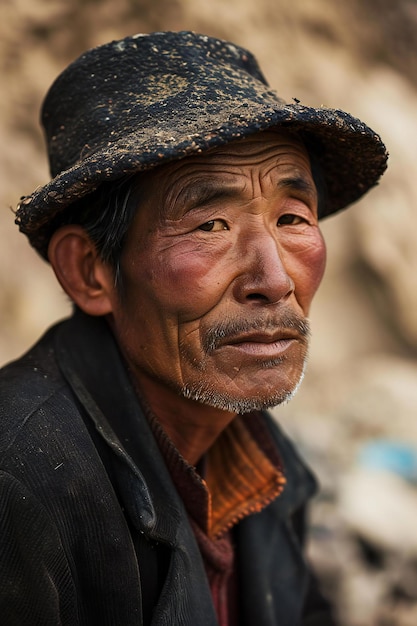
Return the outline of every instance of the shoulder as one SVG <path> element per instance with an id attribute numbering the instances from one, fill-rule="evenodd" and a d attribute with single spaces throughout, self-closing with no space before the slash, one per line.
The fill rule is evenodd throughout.
<path id="1" fill-rule="evenodd" d="M 61 374 L 55 358 L 54 340 L 55 326 L 26 354 L 19 359 L 3 368 L 0 373 L 0 469 L 9 473 L 33 488 L 42 489 L 56 484 L 64 464 L 68 471 L 66 475 L 75 476 L 83 460 L 95 458 L 93 445 L 82 416 L 82 410 L 71 389 Z"/>
<path id="2" fill-rule="evenodd" d="M 46 422 L 50 414 L 46 408 L 60 392 L 65 388 L 65 384 L 60 374 L 55 359 L 53 343 L 54 328 L 45 334 L 42 338 L 33 348 L 20 358 L 4 367 L 0 371 L 0 452 L 4 453 L 5 449 L 11 445 L 20 432 L 30 430 L 32 417 L 43 410 L 43 417 Z"/>
<path id="3" fill-rule="evenodd" d="M 43 336 L 26 354 L 4 366 L 0 370 L 0 390 L 2 402 L 0 409 L 9 401 L 13 405 L 30 397 L 33 401 L 38 395 L 41 400 L 46 389 L 60 384 L 62 380 L 56 363 L 54 347 L 54 337 L 56 330 L 61 324 L 57 324 L 47 331 Z M 31 394 L 30 389 L 39 392 Z"/>

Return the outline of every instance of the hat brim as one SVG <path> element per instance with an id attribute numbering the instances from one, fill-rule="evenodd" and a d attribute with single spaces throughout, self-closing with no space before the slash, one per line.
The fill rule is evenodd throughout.
<path id="1" fill-rule="evenodd" d="M 225 111 L 221 117 L 218 112 L 208 115 L 190 131 L 186 132 L 181 124 L 174 128 L 155 130 L 155 124 L 144 127 L 143 123 L 132 132 L 110 143 L 96 152 L 87 156 L 83 154 L 81 160 L 56 176 L 47 184 L 21 200 L 16 215 L 16 222 L 23 233 L 27 235 L 31 244 L 45 259 L 51 232 L 50 224 L 59 213 L 71 204 L 95 190 L 102 182 L 116 180 L 124 176 L 149 169 L 168 162 L 203 152 L 215 147 L 273 128 L 297 132 L 307 145 L 313 144 L 317 159 L 321 166 L 327 190 L 325 203 L 321 207 L 319 218 L 330 215 L 355 202 L 376 184 L 386 168 L 387 156 L 386 148 L 378 135 L 362 122 L 343 111 L 323 108 L 311 108 L 299 104 L 271 105 L 253 103 Z"/>

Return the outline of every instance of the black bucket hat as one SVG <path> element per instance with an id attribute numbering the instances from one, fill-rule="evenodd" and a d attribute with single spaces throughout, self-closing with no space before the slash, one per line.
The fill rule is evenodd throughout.
<path id="1" fill-rule="evenodd" d="M 16 214 L 16 223 L 35 249 L 46 258 L 49 240 L 62 212 L 71 204 L 93 191 L 101 184 L 233 141 L 274 127 L 296 131 L 308 145 L 313 141 L 327 186 L 326 202 L 321 208 L 320 217 L 325 217 L 354 202 L 375 185 L 386 167 L 387 152 L 379 136 L 362 122 L 343 111 L 302 106 L 298 101 L 287 104 L 270 89 L 253 55 L 234 44 L 192 32 L 158 32 L 147 35 L 136 35 L 92 49 L 73 62 L 54 82 L 45 99 L 42 110 L 42 123 L 46 133 L 52 181 L 21 199 Z"/>

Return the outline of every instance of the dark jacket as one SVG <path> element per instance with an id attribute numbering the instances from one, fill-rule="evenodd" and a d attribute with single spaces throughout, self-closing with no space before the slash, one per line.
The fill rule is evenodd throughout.
<path id="1" fill-rule="evenodd" d="M 201 556 L 183 506 L 130 383 L 116 345 L 104 321 L 78 314 L 51 329 L 28 354 L 1 370 L 0 389 L 0 623 L 5 626 L 55 626 L 62 625 L 139 626 L 143 624 L 179 626 L 213 626 L 217 624 Z M 315 491 L 315 481 L 271 418 L 264 416 L 279 449 L 288 483 L 282 495 L 264 510 L 242 521 L 235 529 L 239 570 L 242 626 L 296 626 L 300 624 L 329 624 L 326 606 L 311 589 L 311 578 L 301 553 L 302 513 L 305 502 Z"/>

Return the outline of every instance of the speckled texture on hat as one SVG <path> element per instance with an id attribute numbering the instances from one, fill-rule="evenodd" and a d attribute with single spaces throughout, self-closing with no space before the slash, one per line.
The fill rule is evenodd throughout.
<path id="1" fill-rule="evenodd" d="M 115 180 L 127 174 L 151 168 L 276 126 L 297 131 L 302 137 L 312 138 L 320 147 L 319 155 L 328 188 L 327 204 L 322 209 L 321 217 L 334 213 L 355 201 L 375 185 L 386 167 L 387 152 L 379 136 L 363 123 L 343 111 L 306 107 L 298 103 L 285 104 L 268 85 L 253 54 L 231 43 L 191 32 L 162 32 L 128 37 L 88 51 L 71 64 L 56 80 L 46 96 L 42 111 L 42 121 L 46 135 L 52 181 L 21 199 L 16 215 L 16 223 L 39 253 L 46 258 L 52 219 L 70 204 L 94 190 L 104 181 Z"/>

